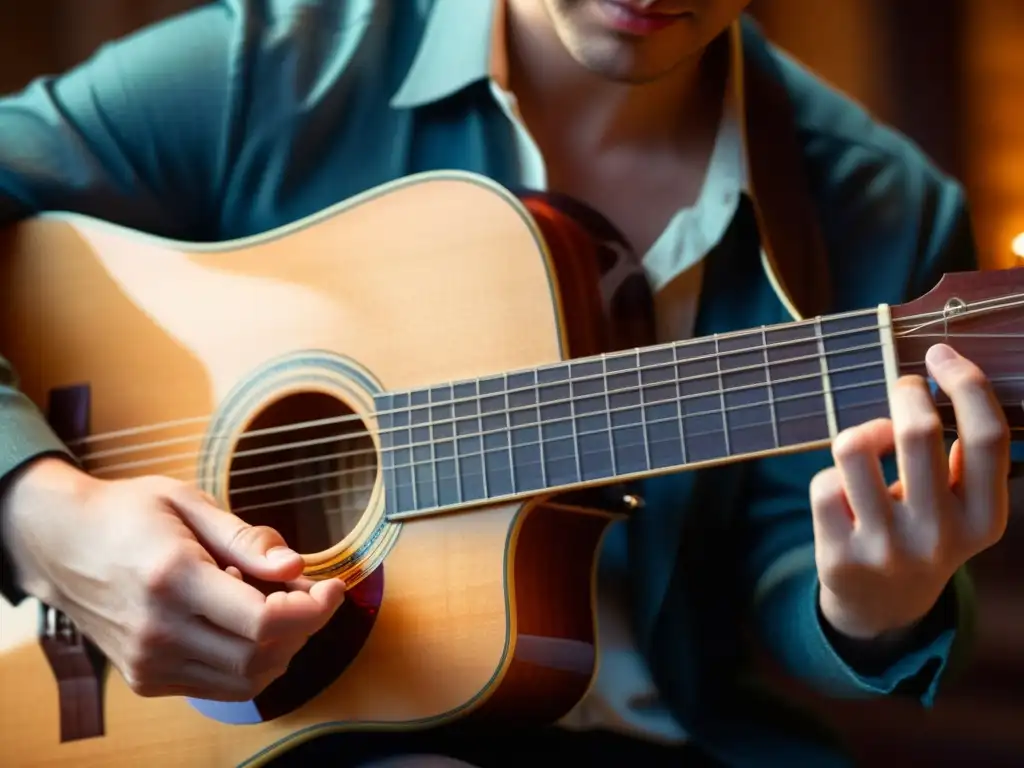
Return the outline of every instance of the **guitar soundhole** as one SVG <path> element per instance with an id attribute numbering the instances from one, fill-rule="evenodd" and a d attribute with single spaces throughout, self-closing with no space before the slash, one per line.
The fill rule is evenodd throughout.
<path id="1" fill-rule="evenodd" d="M 366 511 L 378 471 L 376 449 L 363 420 L 338 398 L 319 392 L 290 394 L 275 401 L 254 418 L 236 446 L 230 465 L 229 498 L 232 511 L 250 523 L 274 527 L 296 551 L 306 554 L 319 553 L 332 547 L 353 531 Z"/>

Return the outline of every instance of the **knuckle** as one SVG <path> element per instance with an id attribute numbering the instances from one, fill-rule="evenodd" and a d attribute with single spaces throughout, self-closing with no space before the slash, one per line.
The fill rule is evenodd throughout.
<path id="1" fill-rule="evenodd" d="M 864 441 L 859 431 L 855 428 L 851 428 L 839 433 L 834 440 L 832 446 L 832 452 L 833 458 L 837 464 L 841 464 L 855 457 L 863 452 L 864 448 Z"/>
<path id="2" fill-rule="evenodd" d="M 263 643 L 273 639 L 275 634 L 275 628 L 272 613 L 265 609 L 260 610 L 252 617 L 249 637 L 257 643 Z"/>
<path id="3" fill-rule="evenodd" d="M 874 571 L 884 573 L 891 573 L 898 569 L 900 557 L 892 537 L 883 531 L 875 531 L 869 534 L 860 536 L 857 548 L 857 559 L 858 563 L 869 568 Z"/>
<path id="4" fill-rule="evenodd" d="M 974 390 L 985 389 L 989 387 L 989 382 L 983 371 L 979 368 L 965 359 L 957 372 L 954 384 L 954 388 L 965 390 Z"/>
<path id="5" fill-rule="evenodd" d="M 135 643 L 140 654 L 144 657 L 148 657 L 172 644 L 173 640 L 173 633 L 168 625 L 154 619 L 147 619 L 140 624 L 135 632 Z"/>
<path id="6" fill-rule="evenodd" d="M 928 390 L 928 385 L 924 376 L 917 374 L 905 374 L 897 379 L 896 386 L 899 392 L 916 395 L 919 392 Z"/>
<path id="7" fill-rule="evenodd" d="M 158 475 L 149 475 L 138 479 L 139 486 L 148 495 L 158 499 L 175 499 L 180 497 L 183 492 L 187 492 L 188 485 L 180 481 L 166 476 Z"/>
<path id="8" fill-rule="evenodd" d="M 932 413 L 917 414 L 912 418 L 896 424 L 894 428 L 897 441 L 909 447 L 922 447 L 930 445 L 942 439 L 943 435 L 943 424 L 937 413 Z"/>
<path id="9" fill-rule="evenodd" d="M 264 526 L 253 526 L 245 523 L 239 519 L 237 528 L 228 543 L 228 550 L 234 553 L 243 553 L 258 547 L 266 538 L 270 529 Z"/>
<path id="10" fill-rule="evenodd" d="M 134 691 L 139 687 L 149 686 L 151 680 L 152 658 L 150 654 L 134 644 L 124 653 L 123 666 L 123 675 Z"/>
<path id="11" fill-rule="evenodd" d="M 250 676 L 259 663 L 259 659 L 258 646 L 254 643 L 248 643 L 236 653 L 230 666 L 230 671 L 234 674 L 242 677 L 246 677 Z"/>
<path id="12" fill-rule="evenodd" d="M 1010 433 L 1009 428 L 1005 421 L 1000 419 L 989 422 L 982 422 L 976 421 L 967 428 L 967 433 L 964 438 L 965 442 L 973 447 L 991 450 L 1001 450 L 1004 446 L 1008 449 L 1010 441 Z"/>
<path id="13" fill-rule="evenodd" d="M 918 566 L 922 566 L 928 569 L 932 569 L 945 563 L 948 558 L 948 543 L 946 538 L 943 534 L 942 527 L 937 523 L 926 523 L 916 526 L 911 540 L 912 548 L 912 555 Z"/>
<path id="14" fill-rule="evenodd" d="M 144 581 L 146 589 L 150 595 L 159 598 L 164 598 L 175 591 L 182 575 L 186 571 L 192 560 L 192 555 L 185 546 L 176 546 L 165 554 L 155 559 L 149 566 L 146 572 Z"/>
<path id="15" fill-rule="evenodd" d="M 810 485 L 809 493 L 812 506 L 818 506 L 832 502 L 842 491 L 841 478 L 836 468 L 828 468 L 817 473 L 813 476 Z"/>

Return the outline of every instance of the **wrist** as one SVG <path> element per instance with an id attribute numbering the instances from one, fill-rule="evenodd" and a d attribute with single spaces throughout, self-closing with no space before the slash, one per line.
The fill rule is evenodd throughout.
<path id="1" fill-rule="evenodd" d="M 913 634 L 928 610 L 914 617 L 889 615 L 885 616 L 876 616 L 870 621 L 845 609 L 841 601 L 827 588 L 821 585 L 819 593 L 819 610 L 823 619 L 834 632 L 853 642 L 868 642 L 879 645 L 888 645 L 899 644 L 907 637 Z"/>
<path id="2" fill-rule="evenodd" d="M 53 549 L 44 543 L 66 531 L 73 533 L 77 526 L 71 519 L 82 506 L 94 485 L 100 482 L 80 470 L 60 455 L 49 454 L 31 460 L 14 471 L 0 494 L 0 539 L 4 547 L 4 557 L 10 567 L 6 576 L 13 582 L 4 589 L 13 587 L 47 602 L 52 602 L 54 590 L 46 576 L 48 570 L 38 556 L 40 550 Z"/>

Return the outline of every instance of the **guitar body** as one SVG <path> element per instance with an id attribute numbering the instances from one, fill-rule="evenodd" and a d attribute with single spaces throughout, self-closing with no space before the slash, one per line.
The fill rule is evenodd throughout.
<path id="1" fill-rule="evenodd" d="M 20 385 L 97 477 L 165 474 L 194 481 L 248 520 L 275 525 L 306 558 L 310 576 L 344 578 L 352 590 L 342 610 L 296 659 L 288 673 L 253 702 L 218 706 L 174 698 L 146 699 L 133 694 L 115 669 L 100 675 L 101 707 L 90 691 L 83 639 L 57 628 L 39 629 L 39 603 L 0 604 L 0 718 L 5 766 L 257 766 L 301 741 L 331 730 L 424 728 L 463 718 L 557 720 L 588 690 L 596 660 L 593 591 L 596 551 L 614 510 L 574 499 L 543 497 L 394 522 L 385 513 L 377 450 L 380 440 L 373 395 L 558 361 L 624 342 L 610 326 L 599 286 L 603 271 L 582 228 L 540 198 L 523 201 L 473 175 L 430 174 L 389 185 L 290 227 L 244 241 L 204 246 L 160 240 L 80 217 L 42 217 L 0 234 L 0 348 L 20 374 Z M 345 424 L 312 438 L 358 461 L 315 452 L 306 459 L 280 460 L 289 424 Z M 323 490 L 324 466 L 347 479 Z M 282 496 L 280 488 L 298 483 L 307 492 Z"/>

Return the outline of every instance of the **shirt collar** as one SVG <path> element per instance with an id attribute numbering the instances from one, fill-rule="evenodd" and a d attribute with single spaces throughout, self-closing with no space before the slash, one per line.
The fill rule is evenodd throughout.
<path id="1" fill-rule="evenodd" d="M 500 58 L 492 42 L 501 39 L 500 49 L 504 47 L 504 27 L 496 28 L 494 23 L 503 8 L 503 0 L 436 0 L 429 13 L 419 47 L 405 78 L 390 100 L 391 106 L 399 109 L 420 107 L 448 97 L 476 82 L 491 77 L 493 59 Z"/>

